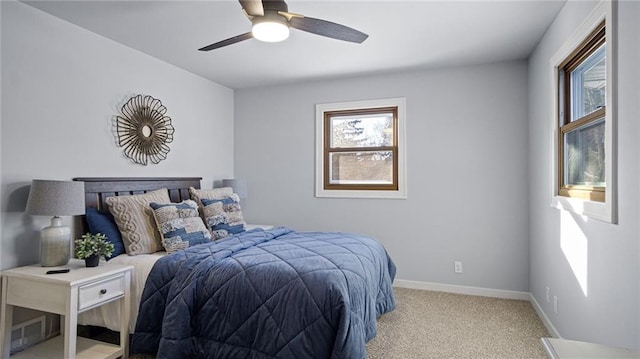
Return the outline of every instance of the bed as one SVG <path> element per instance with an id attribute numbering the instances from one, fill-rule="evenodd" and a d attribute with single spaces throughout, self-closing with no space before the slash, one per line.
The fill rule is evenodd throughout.
<path id="1" fill-rule="evenodd" d="M 395 265 L 381 244 L 368 236 L 334 232 L 297 232 L 289 228 L 280 227 L 267 230 L 255 229 L 167 254 L 162 251 L 134 256 L 122 254 L 102 265 L 127 263 L 135 267 L 132 283 L 132 317 L 128 327 L 132 335 L 131 352 L 168 358 L 366 358 L 366 342 L 377 335 L 376 317 L 396 308 L 391 286 L 395 273 Z M 179 202 L 189 198 L 189 187 L 200 188 L 200 177 L 178 177 L 174 178 L 76 178 L 85 182 L 86 202 L 88 208 L 106 209 L 106 199 L 113 196 L 132 195 L 167 188 L 171 202 Z M 108 305 L 83 313 L 78 323 L 119 330 L 118 306 Z M 78 225 L 84 230 L 84 221 Z"/>

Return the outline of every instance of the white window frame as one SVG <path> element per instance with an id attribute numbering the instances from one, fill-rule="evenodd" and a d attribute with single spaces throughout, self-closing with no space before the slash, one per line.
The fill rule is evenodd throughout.
<path id="1" fill-rule="evenodd" d="M 316 161 L 315 196 L 320 197 L 347 198 L 371 198 L 394 199 L 407 199 L 406 168 L 406 136 L 405 129 L 406 115 L 405 111 L 406 103 L 406 98 L 390 98 L 388 99 L 367 100 L 348 102 L 320 104 L 316 104 Z M 388 107 L 397 107 L 398 111 L 397 127 L 398 151 L 398 190 L 330 190 L 324 189 L 324 113 L 334 111 L 379 108 L 385 108 Z"/>
<path id="2" fill-rule="evenodd" d="M 560 48 L 550 60 L 551 112 L 550 118 L 552 158 L 550 162 L 552 167 L 551 176 L 552 187 L 551 200 L 551 206 L 577 214 L 611 223 L 617 223 L 617 154 L 616 117 L 617 103 L 616 88 L 617 84 L 616 71 L 617 58 L 614 56 L 617 52 L 615 33 L 617 22 L 615 18 L 615 1 L 601 1 L 583 23 L 575 32 Z M 600 202 L 577 198 L 561 196 L 558 193 L 559 184 L 558 174 L 559 128 L 559 106 L 558 69 L 561 63 L 601 24 L 605 20 L 606 63 L 606 88 L 605 127 L 605 178 L 606 186 L 604 202 Z"/>

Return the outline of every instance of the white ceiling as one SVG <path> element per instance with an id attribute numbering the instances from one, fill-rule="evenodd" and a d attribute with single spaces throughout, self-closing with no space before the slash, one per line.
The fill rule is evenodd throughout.
<path id="1" fill-rule="evenodd" d="M 564 4 L 566 0 L 450 1 L 365 1 L 322 1 L 288 0 L 289 11 L 342 24 L 369 34 L 369 38 L 361 44 L 339 41 L 292 29 L 290 39 L 280 43 L 265 43 L 252 39 L 208 52 L 197 51 L 199 47 L 250 31 L 250 21 L 244 16 L 239 1 L 23 1 L 28 4 L 79 26 L 228 87 L 236 89 L 339 77 L 521 59 L 528 56 Z"/>

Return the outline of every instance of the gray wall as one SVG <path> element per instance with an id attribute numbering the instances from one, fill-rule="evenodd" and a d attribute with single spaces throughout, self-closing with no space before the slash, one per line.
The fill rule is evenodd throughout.
<path id="1" fill-rule="evenodd" d="M 242 210 L 252 222 L 285 225 L 301 230 L 335 230 L 369 234 L 383 242 L 398 266 L 398 279 L 528 292 L 528 209 L 526 201 L 527 167 L 527 115 L 526 62 L 506 62 L 496 64 L 377 76 L 235 91 L 235 175 L 248 179 L 249 195 Z M 408 198 L 404 200 L 314 198 L 315 104 L 405 96 L 407 107 L 407 160 Z M 454 274 L 453 260 L 463 260 L 465 274 Z"/>
<path id="2" fill-rule="evenodd" d="M 595 3 L 569 1 L 560 13 L 529 60 L 529 161 L 530 189 L 529 193 L 531 270 L 530 289 L 537 301 L 560 334 L 566 338 L 640 349 L 639 312 L 640 303 L 639 290 L 640 275 L 639 238 L 639 164 L 640 74 L 638 65 L 640 61 L 640 2 L 619 1 L 618 90 L 618 203 L 619 224 L 615 225 L 566 213 L 550 206 L 551 180 L 550 116 L 551 108 L 549 60 L 594 8 Z M 545 292 L 546 285 L 559 299 L 558 314 L 553 313 L 552 304 L 546 302 Z"/>
<path id="3" fill-rule="evenodd" d="M 233 176 L 233 91 L 73 25 L 19 2 L 2 1 L 2 96 L 1 159 L 2 221 L 0 249 L 0 269 L 39 262 L 37 230 L 49 224 L 49 218 L 41 216 L 32 217 L 23 213 L 31 180 L 35 178 L 67 180 L 79 176 L 203 176 L 202 186 L 212 188 L 214 180 Z M 112 130 L 112 120 L 129 97 L 136 94 L 147 94 L 159 99 L 167 108 L 176 132 L 168 158 L 157 165 L 142 166 L 131 163 L 116 145 Z"/>

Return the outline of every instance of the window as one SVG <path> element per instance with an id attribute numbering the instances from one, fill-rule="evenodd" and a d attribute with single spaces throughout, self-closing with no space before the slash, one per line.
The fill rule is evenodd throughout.
<path id="1" fill-rule="evenodd" d="M 316 118 L 317 134 L 316 163 L 317 172 L 316 181 L 316 197 L 404 198 L 406 191 L 404 180 L 404 99 L 381 100 L 318 105 Z"/>
<path id="2" fill-rule="evenodd" d="M 558 73 L 559 95 L 559 149 L 558 154 L 559 196 L 575 197 L 604 202 L 606 189 L 605 168 L 606 78 L 606 55 L 605 24 L 601 23 L 591 35 L 560 66 Z"/>
<path id="3" fill-rule="evenodd" d="M 397 106 L 387 108 L 377 108 L 336 111 L 328 111 L 324 113 L 324 188 L 340 190 L 345 189 L 397 190 Z"/>
<path id="4" fill-rule="evenodd" d="M 553 141 L 551 206 L 591 218 L 611 223 L 617 223 L 617 204 L 616 107 L 616 60 L 615 1 L 600 1 L 591 13 L 550 59 L 550 76 L 552 110 L 550 120 Z"/>

